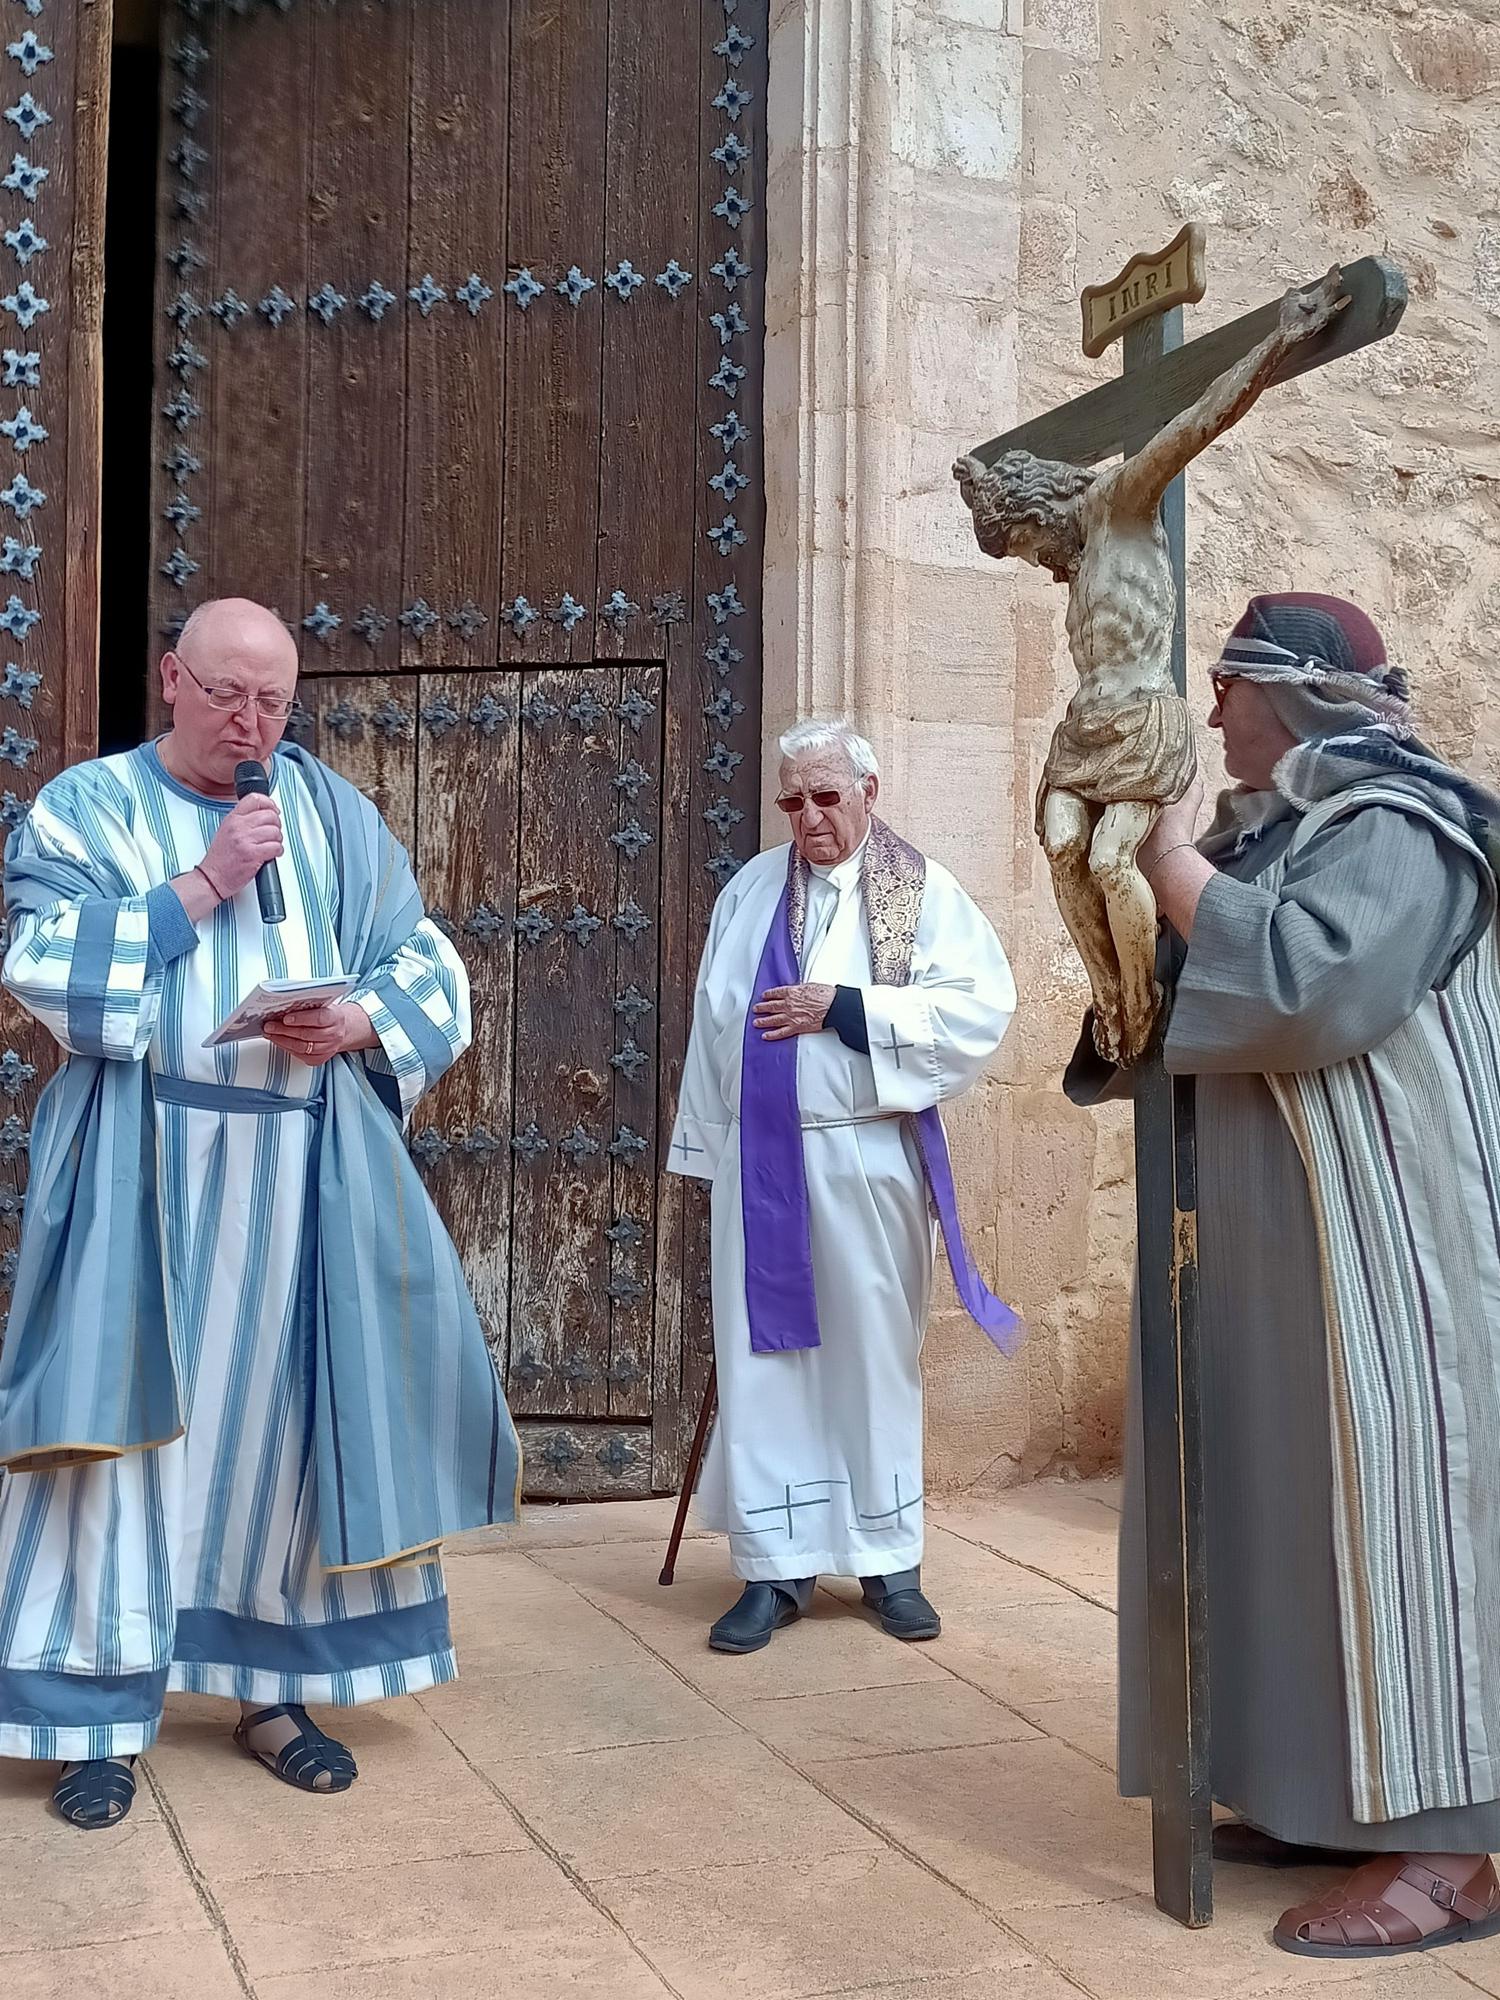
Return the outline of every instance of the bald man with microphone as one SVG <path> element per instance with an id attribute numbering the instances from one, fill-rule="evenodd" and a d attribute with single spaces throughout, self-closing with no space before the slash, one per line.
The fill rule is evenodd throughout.
<path id="1" fill-rule="evenodd" d="M 514 1518 L 520 1465 L 515 1434 L 461 1268 L 401 1138 L 414 1105 L 469 1045 L 469 986 L 461 959 L 425 914 L 406 856 L 369 800 L 308 753 L 281 740 L 296 697 L 297 647 L 278 617 L 245 599 L 201 606 L 160 666 L 172 727 L 155 742 L 69 770 L 45 786 L 6 850 L 7 988 L 59 1042 L 66 1058 L 38 1105 L 28 1200 L 0 1385 L 0 1755 L 61 1763 L 55 1808 L 83 1830 L 118 1824 L 132 1806 L 135 1757 L 155 1740 L 168 1690 L 220 1696 L 239 1704 L 233 1741 L 270 1773 L 305 1792 L 343 1792 L 357 1776 L 353 1755 L 307 1713 L 429 1688 L 456 1675 L 438 1543 L 462 1529 Z"/>

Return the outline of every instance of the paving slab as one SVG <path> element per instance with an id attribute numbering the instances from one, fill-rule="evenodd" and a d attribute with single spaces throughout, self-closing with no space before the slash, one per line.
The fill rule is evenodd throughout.
<path id="1" fill-rule="evenodd" d="M 435 1942 L 433 1950 L 413 1958 L 263 1977 L 255 1983 L 256 2000 L 489 2000 L 495 1995 L 507 2000 L 670 2000 L 671 1990 L 613 1926 L 590 1925 L 570 1933 L 521 1930 L 514 1949 L 449 1952 L 444 1946 L 452 1940 Z"/>
<path id="2" fill-rule="evenodd" d="M 1109 1775 L 1065 1744 L 1038 1737 L 1027 1741 L 854 1759 L 816 1766 L 819 1783 L 1005 1922 L 1030 1907 L 1098 1903 L 1150 1890 L 1151 1881 L 1149 1819 L 1142 1807 L 1118 1799 Z"/>
<path id="3" fill-rule="evenodd" d="M 605 1953 L 609 1964 L 626 1965 L 634 1955 L 622 1935 L 548 1857 L 533 1848 L 528 1851 L 406 1863 L 394 1858 L 382 1866 L 306 1874 L 294 1884 L 281 1877 L 242 1879 L 223 1886 L 218 1895 L 225 1919 L 258 1995 L 273 1990 L 276 1979 L 322 1982 L 328 1973 L 403 1963 L 413 1968 L 425 1959 L 450 1956 L 456 1943 L 490 1963 L 488 1993 L 507 1992 L 511 1967 L 534 1979 L 558 1961 L 572 1963 L 580 1949 Z M 327 1984 L 315 1983 L 301 1989 L 309 1994 L 325 1992 Z"/>
<path id="4" fill-rule="evenodd" d="M 412 1697 L 321 1718 L 353 1751 L 361 1776 L 345 1795 L 303 1793 L 281 1782 L 233 1745 L 230 1735 L 232 1704 L 173 1698 L 163 1731 L 147 1762 L 168 1801 L 193 1863 L 217 1886 L 251 1876 L 268 1877 L 377 1866 L 397 1855 L 414 1861 L 522 1849 L 530 1844 L 512 1815 Z"/>
<path id="5" fill-rule="evenodd" d="M 0 1992 L 5 1992 L 7 1958 L 57 1947 L 105 1944 L 204 1929 L 204 1909 L 165 1822 L 153 1815 L 131 1816 L 118 1827 L 83 1833 L 39 1812 L 31 1814 L 26 1837 L 8 1840 L 0 1852 Z"/>
<path id="6" fill-rule="evenodd" d="M 1113 1606 L 1116 1598 L 1115 1537 L 1119 1513 L 1085 1487 L 1049 1481 L 1044 1490 L 1021 1488 L 997 1499 L 937 1501 L 929 1504 L 929 1520 L 949 1533 Z"/>
<path id="7" fill-rule="evenodd" d="M 834 1989 L 826 1995 L 809 1995 L 806 2000 L 1078 2000 L 1082 1988 L 1055 1969 L 1034 1961 L 1001 1970 L 969 1971 L 957 1976 L 949 1975 Z"/>
<path id="8" fill-rule="evenodd" d="M 831 1854 L 882 1848 L 881 1837 L 746 1733 L 705 1745 L 696 1742 L 648 1745 L 529 1760 L 496 1780 L 532 1828 L 583 1879 L 597 1883 L 612 1877 L 738 1861 L 763 1866 L 770 1872 L 795 1868 Z"/>
<path id="9" fill-rule="evenodd" d="M 1097 1694 L 1043 1702 L 1019 1701 L 1016 1705 L 1019 1715 L 1040 1731 L 1070 1745 L 1111 1773 L 1117 1769 L 1117 1708 L 1113 1688 Z"/>
<path id="10" fill-rule="evenodd" d="M 234 1970 L 222 1939 L 206 1920 L 191 1929 L 118 1942 L 65 1946 L 51 1951 L 0 1957 L 0 1989 L 8 2000 L 146 2000 L 244 2000 L 244 1988 Z"/>
<path id="11" fill-rule="evenodd" d="M 860 1990 L 915 1976 L 948 1976 L 966 1994 L 978 1979 L 1034 1962 L 1034 1955 L 954 1890 L 899 1854 L 876 1850 L 855 1854 L 805 1854 L 795 1866 L 752 1862 L 615 1879 L 599 1892 L 633 1939 L 637 1940 L 682 2000 L 808 2000 L 808 1996 Z"/>
<path id="12" fill-rule="evenodd" d="M 482 1558 L 467 1558 L 463 1568 L 476 1576 L 459 1575 L 451 1584 L 453 1637 L 461 1674 L 546 1673 L 592 1666 L 629 1669 L 644 1663 L 645 1656 L 631 1631 L 571 1588 L 557 1588 L 557 1579 L 550 1579 L 546 1593 L 540 1597 L 513 1599 L 502 1588 L 494 1591 L 492 1603 L 483 1602 Z M 580 1553 L 607 1556 L 607 1551 L 594 1550 Z"/>
<path id="13" fill-rule="evenodd" d="M 637 1663 L 541 1673 L 471 1674 L 419 1698 L 423 1709 L 466 1757 L 485 1770 L 500 1770 L 534 1757 L 734 1734 L 737 1725 L 669 1669 L 642 1650 Z"/>
<path id="14" fill-rule="evenodd" d="M 1024 1606 L 976 1604 L 945 1612 L 942 1635 L 922 1648 L 935 1663 L 1024 1711 L 1028 1705 L 1065 1699 L 1090 1701 L 1113 1698 L 1117 1627 L 1112 1613 L 1076 1598 L 1066 1602 Z"/>
<path id="15" fill-rule="evenodd" d="M 949 1677 L 851 1691 L 761 1697 L 747 1701 L 735 1711 L 745 1727 L 800 1765 L 877 1754 L 896 1754 L 1022 1740 L 1042 1733 L 1035 1725 L 979 1691 Z"/>
<path id="16" fill-rule="evenodd" d="M 525 1553 L 548 1547 L 593 1546 L 603 1543 L 637 1543 L 655 1545 L 664 1556 L 677 1506 L 675 1497 L 626 1502 L 528 1502 L 517 1525 L 471 1532 L 449 1545 L 451 1551 Z M 690 1519 L 684 1540 L 716 1539 Z"/>

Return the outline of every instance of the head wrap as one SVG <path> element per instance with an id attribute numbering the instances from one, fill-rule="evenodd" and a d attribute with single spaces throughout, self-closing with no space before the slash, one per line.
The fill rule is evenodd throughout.
<path id="1" fill-rule="evenodd" d="M 1366 613 L 1349 601 L 1323 594 L 1296 592 L 1255 596 L 1226 640 L 1213 672 L 1218 678 L 1251 680 L 1262 687 L 1276 716 L 1297 742 L 1275 767 L 1273 793 L 1259 793 L 1240 788 L 1224 793 L 1203 850 L 1212 857 L 1243 848 L 1275 822 L 1353 785 L 1378 779 L 1403 784 L 1461 823 L 1486 853 L 1500 849 L 1500 799 L 1450 766 L 1416 737 L 1406 673 L 1389 662 L 1380 632 Z"/>
<path id="2" fill-rule="evenodd" d="M 1409 686 L 1405 672 L 1389 665 L 1381 635 L 1366 613 L 1345 600 L 1315 592 L 1255 596 L 1227 639 L 1215 670 L 1219 676 L 1245 678 L 1269 687 L 1303 687 L 1315 690 L 1330 710 L 1349 703 L 1388 725 L 1393 734 L 1411 734 Z M 1331 732 L 1294 730 L 1298 737 Z"/>

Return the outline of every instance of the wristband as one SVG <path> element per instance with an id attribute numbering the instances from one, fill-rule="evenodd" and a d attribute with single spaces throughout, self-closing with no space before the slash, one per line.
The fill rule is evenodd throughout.
<path id="1" fill-rule="evenodd" d="M 1145 878 L 1148 883 L 1152 880 L 1156 871 L 1169 856 L 1179 851 L 1191 850 L 1196 852 L 1196 844 L 1191 841 L 1177 843 L 1162 852 L 1145 872 Z"/>
<path id="2" fill-rule="evenodd" d="M 194 865 L 194 869 L 189 872 L 196 872 L 200 874 L 216 898 L 221 902 L 228 899 L 224 892 L 220 889 L 201 862 Z"/>

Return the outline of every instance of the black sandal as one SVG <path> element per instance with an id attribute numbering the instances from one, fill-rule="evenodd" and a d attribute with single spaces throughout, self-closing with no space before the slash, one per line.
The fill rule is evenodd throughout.
<path id="1" fill-rule="evenodd" d="M 301 1705 L 280 1703 L 241 1717 L 234 1731 L 234 1741 L 248 1754 L 284 1782 L 310 1793 L 326 1795 L 348 1791 L 359 1773 L 351 1752 L 316 1726 Z M 274 1753 L 261 1751 L 250 1740 L 250 1732 L 263 1724 L 284 1717 L 295 1723 L 300 1732 Z M 317 1779 L 327 1776 L 328 1784 L 318 1784 Z"/>
<path id="2" fill-rule="evenodd" d="M 75 1768 L 65 1769 L 52 1794 L 53 1803 L 64 1821 L 82 1830 L 98 1830 L 119 1825 L 129 1813 L 137 1790 L 134 1772 L 135 1756 L 127 1760 L 97 1759 L 83 1761 Z"/>

